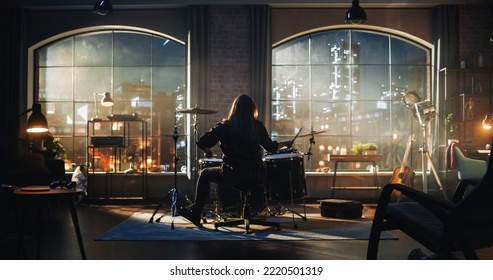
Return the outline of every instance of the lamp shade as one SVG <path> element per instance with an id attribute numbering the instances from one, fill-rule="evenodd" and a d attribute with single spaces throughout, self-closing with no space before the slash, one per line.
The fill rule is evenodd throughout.
<path id="1" fill-rule="evenodd" d="M 97 0 L 94 5 L 93 9 L 93 13 L 95 14 L 102 15 L 106 15 L 110 14 L 113 10 L 113 8 L 111 2 L 108 0 Z"/>
<path id="2" fill-rule="evenodd" d="M 94 121 L 99 121 L 102 119 L 100 118 L 99 117 L 99 112 L 98 107 L 97 96 L 103 96 L 100 103 L 102 107 L 112 107 L 114 103 L 109 92 L 106 92 L 102 93 L 93 93 L 94 97 L 94 104 L 96 113 L 96 117 L 91 119 Z"/>
<path id="3" fill-rule="evenodd" d="M 113 106 L 113 101 L 109 92 L 105 92 L 104 95 L 104 96 L 101 101 L 101 105 L 105 107 L 109 107 Z"/>
<path id="4" fill-rule="evenodd" d="M 26 131 L 29 133 L 41 133 L 48 132 L 48 126 L 47 121 L 44 115 L 42 114 L 41 109 L 41 105 L 37 103 L 34 103 L 32 109 L 32 113 L 30 117 L 28 119 L 26 127 Z"/>
<path id="5" fill-rule="evenodd" d="M 345 21 L 346 23 L 357 24 L 366 23 L 367 21 L 367 15 L 363 8 L 362 9 L 359 5 L 359 0 L 353 0 L 351 8 L 347 11 L 345 17 Z"/>

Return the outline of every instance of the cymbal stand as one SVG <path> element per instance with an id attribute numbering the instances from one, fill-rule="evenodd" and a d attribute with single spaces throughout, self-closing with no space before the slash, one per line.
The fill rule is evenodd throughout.
<path id="1" fill-rule="evenodd" d="M 194 166 L 194 180 L 195 186 L 197 184 L 198 168 L 197 169 L 198 163 L 198 147 L 195 147 L 194 152 L 194 161 L 195 159 Z M 194 137 L 193 141 L 197 142 L 198 133 L 198 129 L 199 125 L 197 119 L 197 114 L 193 114 L 193 119 L 194 121 L 193 125 L 194 129 Z"/>
<path id="2" fill-rule="evenodd" d="M 313 144 L 315 144 L 315 139 L 313 134 L 311 134 L 311 136 L 309 140 L 309 149 L 306 155 L 308 156 L 308 159 L 309 161 L 312 154 L 311 151 Z"/>
<path id="3" fill-rule="evenodd" d="M 180 198 L 180 194 L 177 185 L 177 166 L 179 159 L 177 155 L 177 141 L 179 137 L 178 132 L 178 127 L 175 120 L 175 126 L 173 134 L 174 145 L 174 184 L 173 188 L 169 191 L 165 197 L 159 204 L 153 213 L 148 223 L 153 223 L 155 215 L 166 202 L 171 198 L 171 214 L 173 218 L 171 225 L 171 229 L 174 229 L 174 217 L 179 216 Z M 159 222 L 164 217 L 163 213 L 155 222 Z M 187 196 L 184 198 L 188 200 Z"/>

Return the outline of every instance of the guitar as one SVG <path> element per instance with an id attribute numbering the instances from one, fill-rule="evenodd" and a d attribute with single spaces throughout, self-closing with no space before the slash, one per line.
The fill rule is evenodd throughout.
<path id="1" fill-rule="evenodd" d="M 395 168 L 391 179 L 391 183 L 396 184 L 400 184 L 404 185 L 409 186 L 414 189 L 414 181 L 415 173 L 410 167 L 406 166 L 407 159 L 408 159 L 411 147 L 412 142 L 414 139 L 414 135 L 410 135 L 407 144 L 404 156 L 402 160 L 401 166 Z"/>

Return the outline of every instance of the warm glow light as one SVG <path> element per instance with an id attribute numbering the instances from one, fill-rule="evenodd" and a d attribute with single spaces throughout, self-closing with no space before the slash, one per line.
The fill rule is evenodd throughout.
<path id="1" fill-rule="evenodd" d="M 42 113 L 41 110 L 41 105 L 37 103 L 34 103 L 32 109 L 32 113 L 30 117 L 28 118 L 26 127 L 26 131 L 29 133 L 43 133 L 48 132 L 48 126 L 46 118 Z"/>
<path id="2" fill-rule="evenodd" d="M 493 124 L 493 114 L 487 113 L 489 114 L 486 114 L 482 122 L 482 126 L 483 128 L 488 130 L 491 129 L 491 128 Z"/>

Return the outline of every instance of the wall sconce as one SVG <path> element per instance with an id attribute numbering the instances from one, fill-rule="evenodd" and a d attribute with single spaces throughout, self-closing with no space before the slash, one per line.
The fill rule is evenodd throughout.
<path id="1" fill-rule="evenodd" d="M 97 96 L 103 96 L 103 98 L 101 100 L 101 105 L 104 107 L 112 107 L 113 105 L 113 101 L 109 92 L 105 92 L 103 93 L 93 93 L 94 97 L 94 102 L 96 113 L 96 117 L 91 119 L 93 120 L 91 121 L 98 121 L 102 120 L 99 116 L 97 101 Z"/>
<path id="2" fill-rule="evenodd" d="M 367 21 L 367 17 L 366 13 L 363 8 L 362 9 L 359 5 L 359 0 L 353 0 L 351 8 L 346 12 L 345 19 L 345 23 L 357 24 L 366 23 Z"/>
<path id="3" fill-rule="evenodd" d="M 26 130 L 29 133 L 34 134 L 48 132 L 48 126 L 46 118 L 42 113 L 41 110 L 41 104 L 37 103 L 34 103 L 31 109 L 29 109 L 26 111 L 20 114 L 17 118 L 19 118 L 24 115 L 32 111 L 32 113 L 29 117 L 27 121 Z"/>
<path id="4" fill-rule="evenodd" d="M 113 8 L 111 2 L 108 0 L 97 0 L 93 8 L 93 13 L 96 14 L 104 16 L 110 14 L 113 10 Z"/>
<path id="5" fill-rule="evenodd" d="M 484 129 L 488 129 L 488 130 L 492 128 L 493 124 L 493 114 L 489 113 L 487 113 L 484 118 L 482 122 L 482 126 Z"/>

